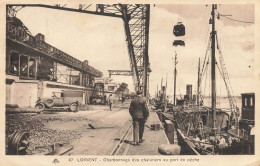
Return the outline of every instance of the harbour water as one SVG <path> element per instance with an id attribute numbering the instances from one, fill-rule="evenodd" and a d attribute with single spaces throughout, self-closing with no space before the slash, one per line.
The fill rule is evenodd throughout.
<path id="1" fill-rule="evenodd" d="M 217 97 L 216 102 L 216 107 L 219 108 L 223 108 L 228 109 L 230 108 L 229 101 L 227 97 Z M 235 98 L 237 106 L 241 111 L 242 103 L 242 98 L 240 96 L 236 96 Z M 203 100 L 204 106 L 208 106 L 211 107 L 211 98 L 209 97 L 204 97 Z M 173 98 L 171 95 L 170 98 Z M 171 99 L 170 102 L 171 103 L 172 103 Z"/>
<path id="2" fill-rule="evenodd" d="M 223 108 L 227 109 L 230 108 L 229 101 L 227 97 L 217 97 L 216 103 L 216 107 L 219 108 Z M 241 110 L 242 104 L 242 98 L 238 96 L 236 98 L 235 96 L 236 103 L 238 108 Z M 203 101 L 205 106 L 209 106 L 210 108 L 211 104 L 211 98 L 207 97 L 204 97 Z"/>

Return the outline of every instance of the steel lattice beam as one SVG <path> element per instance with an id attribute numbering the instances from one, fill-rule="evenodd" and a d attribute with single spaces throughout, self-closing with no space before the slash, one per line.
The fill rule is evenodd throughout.
<path id="1" fill-rule="evenodd" d="M 135 90 L 141 89 L 143 86 L 144 92 L 145 97 L 147 93 L 147 73 L 151 71 L 150 66 L 148 53 L 149 31 L 150 9 L 150 5 L 146 4 L 120 4 L 108 5 L 100 4 L 96 5 L 95 11 L 89 9 L 90 5 L 86 5 L 87 7 L 84 8 L 84 5 L 80 4 L 78 8 L 70 8 L 65 6 L 57 5 L 51 6 L 53 5 L 33 4 L 12 4 L 7 7 L 8 11 L 7 13 L 15 15 L 17 10 L 13 10 L 18 6 L 23 7 L 27 6 L 36 7 L 42 7 L 69 11 L 85 13 L 112 17 L 121 18 L 123 19 L 126 37 L 127 47 L 128 45 L 128 51 L 130 62 L 130 67 L 133 74 Z"/>
<path id="2" fill-rule="evenodd" d="M 15 26 L 10 23 L 6 23 L 6 37 L 11 43 L 15 43 L 31 49 L 43 54 L 59 63 L 60 63 L 67 66 L 72 67 L 80 71 L 83 70 L 84 73 L 88 73 L 97 77 L 100 77 L 104 74 L 98 70 L 88 65 L 60 50 L 47 43 L 43 42 L 37 41 L 35 37 L 28 33 L 29 32 L 24 31 L 24 33 L 17 33 L 22 30 Z"/>
<path id="3" fill-rule="evenodd" d="M 128 70 L 108 70 L 109 74 L 109 77 L 111 77 L 111 75 L 116 75 L 129 76 L 133 76 L 133 72 Z"/>

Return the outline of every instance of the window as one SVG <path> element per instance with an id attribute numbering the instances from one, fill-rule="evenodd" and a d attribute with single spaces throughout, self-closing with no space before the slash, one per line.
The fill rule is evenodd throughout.
<path id="1" fill-rule="evenodd" d="M 91 76 L 89 78 L 89 84 L 93 86 L 94 84 L 94 78 L 95 77 Z"/>
<path id="2" fill-rule="evenodd" d="M 53 92 L 53 97 L 60 98 L 64 96 L 63 93 L 64 92 Z"/>
<path id="3" fill-rule="evenodd" d="M 17 53 L 13 52 L 10 54 L 10 69 L 9 67 L 10 74 L 17 75 L 18 75 L 19 65 L 19 55 Z"/>
<path id="4" fill-rule="evenodd" d="M 36 70 L 36 60 L 34 58 L 30 58 L 29 63 L 29 77 L 34 78 L 35 78 Z"/>
<path id="5" fill-rule="evenodd" d="M 86 86 L 89 85 L 89 75 L 86 75 Z"/>
<path id="6" fill-rule="evenodd" d="M 45 58 L 41 58 L 39 64 L 38 62 L 37 73 L 37 79 L 47 80 L 51 80 L 55 77 L 52 76 L 54 71 L 53 65 L 53 61 Z"/>
<path id="7" fill-rule="evenodd" d="M 80 85 L 80 72 L 72 69 L 71 68 L 70 75 L 71 84 L 76 85 Z"/>
<path id="8" fill-rule="evenodd" d="M 20 76 L 23 76 L 28 77 L 28 58 L 29 57 L 22 55 L 20 57 Z"/>
<path id="9" fill-rule="evenodd" d="M 86 75 L 84 74 L 82 74 L 82 86 L 85 86 L 86 88 Z"/>
<path id="10" fill-rule="evenodd" d="M 244 101 L 244 106 L 247 106 L 247 101 L 248 101 L 246 97 Z"/>
<path id="11" fill-rule="evenodd" d="M 253 106 L 253 97 L 250 97 L 250 106 Z"/>

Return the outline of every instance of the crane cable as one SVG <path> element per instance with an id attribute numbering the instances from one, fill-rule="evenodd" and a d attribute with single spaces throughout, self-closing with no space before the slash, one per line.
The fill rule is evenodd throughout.
<path id="1" fill-rule="evenodd" d="M 256 24 L 254 22 L 244 21 L 233 19 L 226 16 L 220 15 L 221 16 L 227 19 L 238 22 L 246 23 L 251 24 Z"/>
<path id="2" fill-rule="evenodd" d="M 247 21 L 239 20 L 228 17 L 224 15 L 221 15 L 217 10 L 218 16 L 220 16 L 230 20 L 238 22 L 251 24 L 255 24 L 255 23 L 251 21 Z"/>

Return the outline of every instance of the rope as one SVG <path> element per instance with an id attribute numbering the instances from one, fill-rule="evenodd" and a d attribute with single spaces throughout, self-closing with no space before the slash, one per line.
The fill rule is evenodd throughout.
<path id="1" fill-rule="evenodd" d="M 202 71 L 201 77 L 203 78 L 205 74 L 207 71 L 207 70 L 209 63 L 209 56 L 205 67 L 203 73 Z"/>
<path id="2" fill-rule="evenodd" d="M 199 37 L 201 34 L 202 27 L 204 27 L 204 22 L 205 24 L 204 20 L 205 20 L 206 13 L 207 9 L 206 11 L 207 7 L 207 5 L 204 11 L 203 18 L 201 25 L 202 25 L 199 32 Z"/>
<path id="3" fill-rule="evenodd" d="M 207 81 L 206 81 L 207 80 L 207 76 L 209 75 L 207 74 L 208 73 L 208 70 L 206 70 L 206 78 L 205 78 L 205 83 L 204 84 L 205 84 L 205 86 L 204 86 L 204 91 L 203 91 L 203 94 L 205 94 L 205 91 L 206 91 L 206 85 L 207 85 Z M 204 98 L 202 97 L 202 98 Z M 202 95 L 201 95 L 202 96 Z"/>
<path id="4" fill-rule="evenodd" d="M 228 17 L 224 15 L 221 15 L 217 10 L 218 15 L 230 20 L 243 23 L 256 24 L 254 22 L 248 21 L 239 20 Z"/>
<path id="5" fill-rule="evenodd" d="M 234 101 L 235 107 L 237 107 L 236 99 L 235 99 L 232 87 L 228 76 L 227 77 L 226 79 L 225 77 L 224 73 L 225 74 L 223 70 L 225 69 L 222 69 L 223 78 L 226 85 L 226 86 L 229 85 L 227 88 L 227 89 L 230 93 L 231 96 Z M 222 56 L 223 62 L 224 64 L 224 61 L 220 45 L 218 39 L 218 35 L 216 35 L 216 39 L 218 47 L 218 51 L 221 58 Z M 228 74 L 227 72 L 226 70 L 226 74 Z"/>
<path id="6" fill-rule="evenodd" d="M 210 39 L 208 42 L 208 46 L 206 51 L 206 55 L 205 53 L 203 64 L 201 72 L 202 78 L 204 74 L 203 74 L 205 71 L 208 64 L 209 59 L 208 61 L 207 59 L 208 57 L 208 52 L 210 45 Z M 207 63 L 206 61 L 207 60 Z M 206 65 L 206 66 L 205 67 L 205 65 Z"/>
<path id="7" fill-rule="evenodd" d="M 211 90 L 211 79 L 209 79 L 209 89 L 208 93 L 209 91 L 209 96 L 213 97 L 211 96 L 212 94 L 210 88 Z M 210 75 L 211 77 L 211 72 L 208 72 L 209 78 L 211 78 Z"/>
<path id="8" fill-rule="evenodd" d="M 254 22 L 246 21 L 239 20 L 230 18 L 222 15 L 219 15 L 227 19 L 238 22 L 246 23 L 250 24 L 254 24 Z"/>

